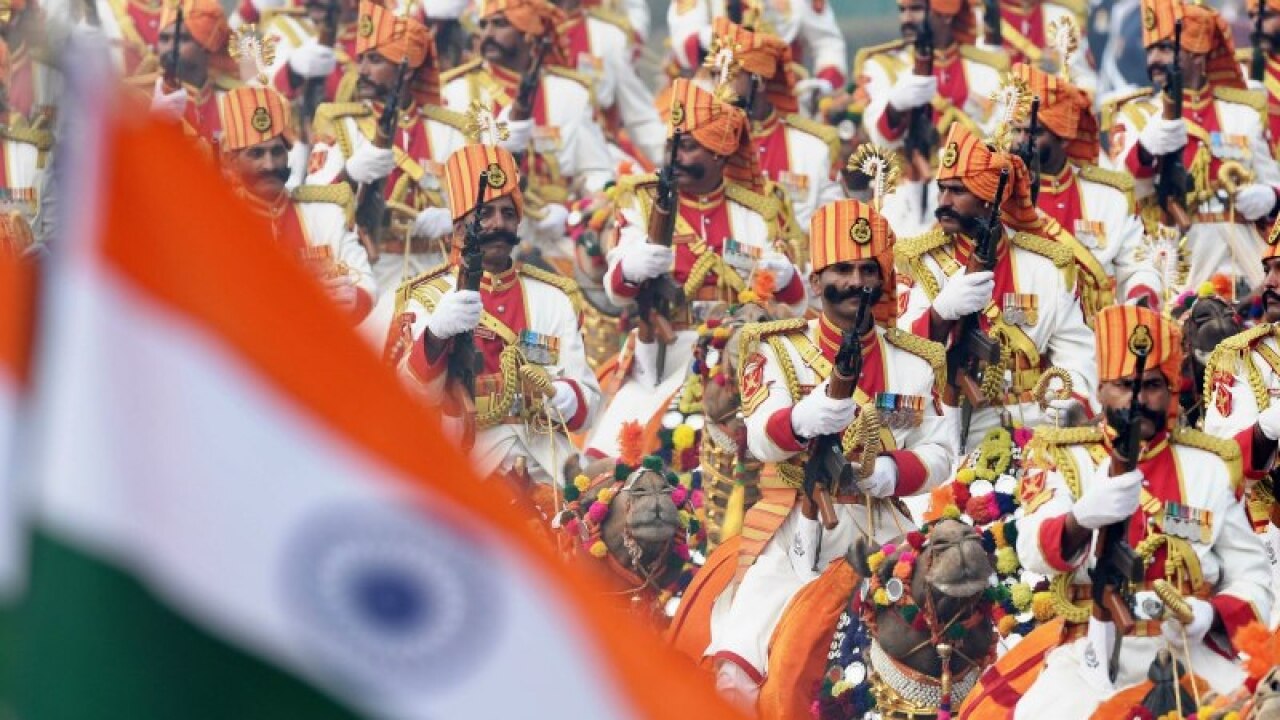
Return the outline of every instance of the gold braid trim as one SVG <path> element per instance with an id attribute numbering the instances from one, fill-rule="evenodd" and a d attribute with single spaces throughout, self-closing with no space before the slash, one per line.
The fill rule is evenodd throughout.
<path id="1" fill-rule="evenodd" d="M 1111 279 L 1093 253 L 1054 219 L 1046 216 L 1045 232 L 1063 247 L 1068 248 L 1074 261 L 1074 287 L 1081 298 L 1085 316 L 1091 327 L 1093 318 L 1099 310 L 1114 303 L 1115 298 Z"/>
<path id="2" fill-rule="evenodd" d="M 883 452 L 884 448 L 881 438 L 883 423 L 872 402 L 862 406 L 858 415 L 842 435 L 841 443 L 846 455 L 851 448 L 862 448 L 857 461 L 859 468 L 856 474 L 859 479 L 865 479 L 873 473 L 876 459 Z"/>
<path id="3" fill-rule="evenodd" d="M 1048 238 L 1030 233 L 1019 232 L 1012 235 L 1011 242 L 1014 246 L 1043 256 L 1050 260 L 1057 268 L 1066 268 L 1072 265 L 1074 258 L 1072 251 Z"/>
<path id="4" fill-rule="evenodd" d="M 772 226 L 779 212 L 778 204 L 775 199 L 756 193 L 743 186 L 730 182 L 725 182 L 725 193 L 727 198 L 755 212 L 765 218 Z"/>
<path id="5" fill-rule="evenodd" d="M 877 55 L 893 52 L 904 49 L 906 45 L 905 41 L 899 39 L 881 44 L 865 47 L 858 49 L 855 55 L 853 66 L 853 79 L 859 79 L 864 75 L 863 68 L 867 60 Z"/>
<path id="6" fill-rule="evenodd" d="M 1102 104 L 1100 129 L 1104 132 L 1110 131 L 1117 111 L 1124 105 L 1133 100 L 1150 96 L 1153 92 L 1152 88 L 1140 88 L 1118 96 Z M 1143 123 L 1145 125 L 1145 117 L 1142 117 Z M 1137 129 L 1141 130 L 1141 124 Z"/>
<path id="7" fill-rule="evenodd" d="M 793 403 L 800 401 L 800 386 L 796 368 L 784 343 L 780 336 L 771 336 L 766 339 L 767 343 L 774 352 L 778 360 L 783 377 L 785 386 L 792 399 Z"/>
<path id="8" fill-rule="evenodd" d="M 466 116 L 460 113 L 435 105 L 428 105 L 419 107 L 422 115 L 427 118 L 451 127 L 457 130 L 465 132 L 468 121 Z"/>
<path id="9" fill-rule="evenodd" d="M 568 297 L 576 313 L 581 314 L 586 311 L 586 303 L 580 287 L 574 279 L 568 277 L 557 275 L 532 265 L 521 263 L 518 267 L 519 274 L 552 286 L 558 289 Z"/>
<path id="10" fill-rule="evenodd" d="M 1135 183 L 1133 177 L 1122 172 L 1104 169 L 1094 165 L 1085 165 L 1079 168 L 1079 177 L 1083 180 L 1098 184 L 1106 185 L 1123 193 L 1128 203 L 1129 212 L 1135 212 Z"/>
<path id="11" fill-rule="evenodd" d="M 1209 452 L 1221 458 L 1227 466 L 1233 490 L 1238 492 L 1242 486 L 1243 478 L 1242 456 L 1239 445 L 1233 441 L 1216 437 L 1194 429 L 1179 426 L 1172 431 L 1171 438 L 1175 445 L 1180 445 Z"/>
<path id="12" fill-rule="evenodd" d="M 964 58 L 1000 70 L 1009 70 L 1012 64 L 1009 55 L 1001 51 L 989 50 L 982 49 L 970 44 L 960 44 L 960 55 Z"/>
<path id="13" fill-rule="evenodd" d="M 451 268 L 447 262 L 435 266 L 404 282 L 397 288 L 394 312 L 394 316 L 398 317 L 404 310 L 411 298 L 416 299 L 429 310 L 433 310 L 436 301 L 430 290 L 434 290 L 437 294 L 445 289 L 435 283 Z"/>
<path id="14" fill-rule="evenodd" d="M 326 203 L 338 205 L 343 211 L 348 223 L 353 222 L 355 210 L 355 196 L 349 184 L 345 183 L 337 183 L 326 185 L 301 185 L 292 192 L 292 199 L 298 203 Z"/>
<path id="15" fill-rule="evenodd" d="M 1250 358 L 1254 346 L 1273 334 L 1280 338 L 1280 327 L 1274 324 L 1262 324 L 1249 329 L 1223 340 L 1212 352 L 1206 366 L 1203 390 L 1203 397 L 1207 399 L 1212 398 L 1213 377 L 1215 373 L 1224 372 L 1237 377 L 1243 369 L 1253 393 L 1259 410 L 1263 410 L 1270 406 L 1269 394 L 1263 382 L 1260 370 Z"/>
<path id="16" fill-rule="evenodd" d="M 440 84 L 442 88 L 453 80 L 480 68 L 483 61 L 480 57 L 443 72 L 440 75 Z"/>
<path id="17" fill-rule="evenodd" d="M 945 347 L 941 344 L 899 329 L 895 327 L 891 327 L 885 330 L 884 339 L 893 346 L 922 358 L 932 367 L 935 375 L 935 386 L 940 392 L 946 380 L 945 359 Z"/>
<path id="18" fill-rule="evenodd" d="M 796 130 L 813 136 L 820 140 L 827 145 L 832 161 L 839 156 L 841 144 L 838 133 L 835 128 L 829 126 L 807 118 L 799 114 L 789 114 L 783 118 L 783 122 Z"/>
<path id="19" fill-rule="evenodd" d="M 501 379 L 501 389 L 494 397 L 486 412 L 477 414 L 477 429 L 486 429 L 501 423 L 509 414 L 516 394 L 519 363 L 519 351 L 515 345 L 507 345 L 501 352 L 499 358 L 499 375 Z"/>
<path id="20" fill-rule="evenodd" d="M 740 372 L 745 366 L 745 362 L 751 353 L 755 352 L 761 340 L 767 340 L 777 356 L 789 391 L 795 401 L 798 387 L 795 368 L 784 346 L 772 343 L 775 337 L 796 332 L 807 332 L 808 322 L 802 318 L 785 319 L 744 325 L 740 332 L 738 367 Z"/>

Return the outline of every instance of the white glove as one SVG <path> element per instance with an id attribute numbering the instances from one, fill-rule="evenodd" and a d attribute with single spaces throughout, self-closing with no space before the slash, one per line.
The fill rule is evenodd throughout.
<path id="1" fill-rule="evenodd" d="M 739 707 L 754 712 L 757 702 L 760 689 L 745 671 L 735 663 L 727 661 L 722 661 L 716 671 L 716 690 L 724 697 Z"/>
<path id="2" fill-rule="evenodd" d="M 1202 641 L 1211 628 L 1215 617 L 1215 611 L 1212 605 L 1206 601 L 1193 597 L 1189 597 L 1184 600 L 1191 608 L 1193 615 L 1192 621 L 1185 625 L 1173 618 L 1166 619 L 1162 624 L 1162 632 L 1166 640 L 1172 645 L 1185 650 L 1184 645 L 1183 630 L 1185 629 L 1186 643 L 1193 645 Z"/>
<path id="3" fill-rule="evenodd" d="M 1084 408 L 1080 401 L 1075 398 L 1068 398 L 1064 399 L 1056 398 L 1049 402 L 1044 412 L 1044 416 L 1047 423 L 1059 427 L 1068 426 L 1072 419 L 1082 417 L 1086 415 Z"/>
<path id="4" fill-rule="evenodd" d="M 559 413 L 559 417 L 566 421 L 577 413 L 579 405 L 577 394 L 569 382 L 562 380 L 557 380 L 552 383 L 554 395 L 547 400 L 549 406 Z"/>
<path id="5" fill-rule="evenodd" d="M 325 46 L 313 41 L 302 44 L 291 53 L 288 58 L 288 64 L 292 72 L 304 78 L 323 78 L 329 76 L 336 67 L 337 58 L 333 48 Z"/>
<path id="6" fill-rule="evenodd" d="M 876 498 L 892 497 L 897 488 L 898 470 L 896 463 L 891 457 L 882 455 L 875 458 L 875 467 L 873 473 L 865 479 L 858 481 L 858 486 L 861 491 L 868 496 Z"/>
<path id="7" fill-rule="evenodd" d="M 551 203 L 544 206 L 545 217 L 537 222 L 536 226 L 539 231 L 554 232 L 559 235 L 564 235 L 566 228 L 566 222 L 569 214 L 567 209 L 564 205 L 557 203 Z"/>
<path id="8" fill-rule="evenodd" d="M 628 247 L 620 262 L 620 267 L 624 280 L 636 284 L 655 278 L 671 270 L 674 259 L 674 252 L 672 248 L 650 243 L 636 243 Z"/>
<path id="9" fill-rule="evenodd" d="M 774 277 L 774 288 L 779 291 L 789 285 L 793 278 L 795 273 L 794 265 L 784 257 L 763 257 L 756 262 L 756 269 L 770 272 Z"/>
<path id="10" fill-rule="evenodd" d="M 830 95 L 834 92 L 834 88 L 830 81 L 823 78 L 814 77 L 802 79 L 796 82 L 794 86 L 794 91 L 797 98 L 804 98 L 811 93 L 821 97 L 825 97 Z"/>
<path id="11" fill-rule="evenodd" d="M 933 76 L 923 76 L 912 74 L 907 74 L 890 88 L 888 96 L 888 104 L 897 111 L 904 111 L 929 104 L 937 94 L 937 79 Z"/>
<path id="12" fill-rule="evenodd" d="M 1108 468 L 1105 464 L 1096 474 L 1083 496 L 1075 502 L 1071 511 L 1080 526 L 1091 529 L 1098 529 L 1126 519 L 1133 515 L 1139 507 L 1139 495 L 1142 488 L 1143 476 L 1140 470 L 1136 470 L 1113 477 L 1107 477 Z"/>
<path id="13" fill-rule="evenodd" d="M 1264 184 L 1252 183 L 1238 189 L 1234 199 L 1236 208 L 1245 219 L 1251 221 L 1257 220 L 1269 214 L 1274 208 L 1276 204 L 1276 193 L 1272 187 Z"/>
<path id="14" fill-rule="evenodd" d="M 349 312 L 355 309 L 357 298 L 357 289 L 352 278 L 346 274 L 330 278 L 325 278 L 322 282 L 330 299 L 342 309 Z"/>
<path id="15" fill-rule="evenodd" d="M 394 154 L 391 149 L 378 148 L 371 143 L 365 142 L 356 149 L 346 163 L 346 169 L 347 175 L 358 183 L 371 183 L 386 177 L 395 168 Z"/>
<path id="16" fill-rule="evenodd" d="M 651 387 L 657 384 L 660 380 L 657 376 L 657 356 L 659 343 L 655 341 L 647 343 L 641 342 L 637 338 L 634 348 L 633 360 L 631 373 L 641 387 Z M 671 369 L 670 363 L 663 370 L 669 373 Z"/>
<path id="17" fill-rule="evenodd" d="M 414 219 L 411 236 L 432 239 L 448 235 L 453 229 L 453 223 L 450 211 L 444 208 L 428 207 L 419 212 Z"/>
<path id="18" fill-rule="evenodd" d="M 1165 120 L 1161 117 L 1153 117 L 1147 123 L 1139 135 L 1138 141 L 1152 156 L 1162 156 L 1179 150 L 1187 145 L 1187 127 L 1184 119 Z"/>
<path id="19" fill-rule="evenodd" d="M 1274 403 L 1258 415 L 1257 424 L 1263 435 L 1269 439 L 1274 441 L 1280 439 L 1280 404 Z"/>
<path id="20" fill-rule="evenodd" d="M 188 98 L 185 89 L 181 89 L 171 92 L 165 92 L 163 78 L 157 78 L 154 87 L 150 107 L 150 112 L 155 115 L 173 120 L 181 120 L 185 111 Z"/>
<path id="21" fill-rule="evenodd" d="M 802 439 L 809 439 L 823 435 L 832 434 L 844 431 L 854 419 L 858 407 L 852 398 L 832 399 L 827 396 L 828 381 L 824 381 L 793 407 L 791 415 L 791 425 L 796 436 Z"/>
<path id="22" fill-rule="evenodd" d="M 452 290 L 442 296 L 434 311 L 426 321 L 427 330 L 436 338 L 443 340 L 466 331 L 474 330 L 479 323 L 483 310 L 483 306 L 479 292 L 470 290 Z"/>
<path id="23" fill-rule="evenodd" d="M 992 298 L 994 287 L 993 273 L 989 271 L 972 272 L 962 271 L 949 279 L 933 303 L 933 309 L 942 319 L 950 321 L 982 310 Z"/>

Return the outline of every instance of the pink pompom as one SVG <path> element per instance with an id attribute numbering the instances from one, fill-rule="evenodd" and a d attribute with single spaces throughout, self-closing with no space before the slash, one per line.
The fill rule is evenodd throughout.
<path id="1" fill-rule="evenodd" d="M 1012 438 L 1016 446 L 1020 448 L 1024 447 L 1029 442 L 1033 435 L 1033 431 L 1026 428 L 1018 428 L 1013 431 Z"/>
<path id="2" fill-rule="evenodd" d="M 589 509 L 587 516 L 590 521 L 598 525 L 607 517 L 609 510 L 608 505 L 598 502 L 594 502 Z"/>
<path id="3" fill-rule="evenodd" d="M 897 551 L 897 546 L 893 543 L 887 543 L 881 547 L 881 551 L 886 558 L 890 557 Z"/>
<path id="4" fill-rule="evenodd" d="M 899 561 L 900 563 L 904 563 L 909 565 L 915 562 L 917 558 L 916 553 L 910 551 L 906 551 L 900 556 Z"/>
<path id="5" fill-rule="evenodd" d="M 579 532 L 580 528 L 580 521 L 575 517 L 567 522 L 564 526 L 564 529 L 568 534 L 576 536 Z"/>
<path id="6" fill-rule="evenodd" d="M 678 507 L 684 504 L 688 497 L 688 492 L 684 486 L 677 486 L 673 489 L 671 498 L 674 504 Z"/>
<path id="7" fill-rule="evenodd" d="M 700 509 L 703 507 L 704 497 L 702 490 L 693 490 L 691 497 L 691 504 L 694 509 Z"/>

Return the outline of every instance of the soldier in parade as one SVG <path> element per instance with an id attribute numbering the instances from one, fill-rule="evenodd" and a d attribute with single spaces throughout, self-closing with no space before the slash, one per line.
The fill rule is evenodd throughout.
<path id="1" fill-rule="evenodd" d="M 643 285 L 667 276 L 683 291 L 683 303 L 671 309 L 672 338 L 654 337 L 646 325 L 655 321 L 647 307 L 639 312 L 642 328 L 630 337 L 618 363 L 623 383 L 585 444 L 588 454 L 616 455 L 616 440 L 622 422 L 637 419 L 644 425 L 665 411 L 669 400 L 681 389 L 688 373 L 697 326 L 714 308 L 736 302 L 740 292 L 750 287 L 756 272 L 770 272 L 775 301 L 799 316 L 807 305 L 804 281 L 789 258 L 780 249 L 777 201 L 756 192 L 763 180 L 756 163 L 745 112 L 695 81 L 679 78 L 673 85 L 668 144 L 674 148 L 672 171 L 674 188 L 670 239 L 650 236 L 659 182 L 652 176 L 624 179 L 618 198 L 619 239 L 609 254 L 604 284 L 610 300 L 619 307 L 635 308 Z"/>
<path id="2" fill-rule="evenodd" d="M 182 0 L 182 24 L 180 30 L 177 25 L 178 16 L 176 4 L 165 4 L 160 21 L 159 39 L 156 49 L 161 71 L 130 77 L 130 84 L 151 91 L 151 109 L 153 113 L 179 122 L 187 133 L 201 139 L 211 147 L 215 147 L 222 133 L 218 108 L 218 96 L 240 84 L 235 65 L 228 52 L 229 28 L 224 11 L 216 0 Z"/>
<path id="3" fill-rule="evenodd" d="M 25 0 L 10 0 L 0 10 L 0 36 L 8 46 L 10 55 L 8 86 L 10 109 L 16 111 L 33 123 L 40 115 L 53 115 L 61 87 L 59 72 L 53 60 L 45 14 L 39 4 Z"/>
<path id="4" fill-rule="evenodd" d="M 1267 141 L 1266 99 L 1248 89 L 1235 59 L 1231 34 L 1224 19 L 1210 7 L 1170 0 L 1144 0 L 1142 8 L 1143 38 L 1154 89 L 1148 88 L 1111 102 L 1103 112 L 1104 119 L 1113 118 L 1110 134 L 1112 164 L 1136 178 L 1139 203 L 1159 207 L 1169 220 L 1161 223 L 1185 233 L 1190 256 L 1189 284 L 1194 287 L 1218 272 L 1245 282 L 1251 289 L 1262 282 L 1257 263 L 1264 243 L 1251 223 L 1275 212 L 1280 173 Z M 1165 118 L 1174 108 L 1160 92 L 1176 77 L 1182 78 L 1182 116 Z M 1162 190 L 1163 168 L 1174 167 L 1179 158 L 1189 180 L 1176 190 Z M 1181 37 L 1175 32 L 1180 21 Z"/>
<path id="5" fill-rule="evenodd" d="M 314 98 L 321 102 L 345 101 L 351 99 L 357 74 L 358 42 L 357 36 L 359 9 L 357 0 L 309 0 L 300 8 L 301 12 L 270 11 L 263 13 L 259 23 L 259 30 L 265 37 L 275 38 L 274 87 L 292 102 L 307 92 L 306 87 L 313 82 L 320 83 L 320 92 Z M 312 119 L 303 116 L 300 120 L 304 126 Z M 321 37 L 331 33 L 331 38 Z M 315 107 L 308 109 L 314 114 Z"/>
<path id="6" fill-rule="evenodd" d="M 410 280 L 397 293 L 396 326 L 390 341 L 396 345 L 391 356 L 408 383 L 439 404 L 457 379 L 454 362 L 473 364 L 472 354 L 455 361 L 456 348 L 474 345 L 483 365 L 474 371 L 474 445 L 470 451 L 479 474 L 516 476 L 519 482 L 559 483 L 564 464 L 576 451 L 567 434 L 589 428 L 600 401 L 600 388 L 586 360 L 579 319 L 579 291 L 572 281 L 512 260 L 518 226 L 524 209 L 519 172 L 511 154 L 495 144 L 469 144 L 454 152 L 446 163 L 447 196 L 455 227 L 451 260 Z M 482 275 L 475 290 L 459 284 L 460 271 L 470 272 L 463 241 L 476 243 Z M 477 204 L 478 189 L 484 202 Z"/>
<path id="7" fill-rule="evenodd" d="M 748 511 L 736 560 L 724 566 L 735 578 L 716 603 L 727 609 L 712 616 L 710 648 L 720 690 L 752 706 L 764 675 L 773 628 L 790 598 L 862 537 L 885 543 L 915 526 L 890 499 L 926 493 L 949 477 L 955 454 L 955 419 L 944 416 L 938 395 L 945 378 L 944 347 L 893 327 L 897 309 L 892 230 L 870 205 L 842 199 L 820 208 L 813 218 L 810 237 L 813 267 L 809 280 L 812 292 L 824 299 L 822 313 L 816 320 L 788 319 L 748 327 L 742 344 L 741 389 L 751 455 L 767 463 L 761 479 L 762 500 Z M 819 436 L 842 436 L 851 425 L 860 430 L 840 450 L 874 467 L 861 466 L 856 486 L 830 489 L 838 524 L 823 530 L 814 500 L 803 491 L 807 463 L 821 461 L 813 456 Z M 833 375 L 851 343 L 860 369 L 852 395 L 832 398 Z M 863 455 L 867 442 L 879 445 L 879 452 Z"/>
<path id="8" fill-rule="evenodd" d="M 1038 208 L 1083 245 L 1115 284 L 1101 301 L 1109 304 L 1112 298 L 1123 302 L 1145 297 L 1149 307 L 1158 308 L 1163 300 L 1163 282 L 1146 255 L 1145 230 L 1135 210 L 1133 177 L 1123 173 L 1100 168 L 1097 163 L 1101 153 L 1097 122 L 1089 95 L 1066 80 L 1021 63 L 1013 68 L 1014 76 L 1027 83 L 1029 91 L 1040 99 L 1036 138 L 1027 138 L 1030 122 L 1021 123 L 1016 144 L 1020 147 L 1029 144 L 1039 166 Z"/>
<path id="9" fill-rule="evenodd" d="M 1178 329 L 1158 313 L 1135 305 L 1104 308 L 1097 318 L 1097 394 L 1106 421 L 1098 427 L 1038 430 L 1039 436 L 1049 467 L 1023 480 L 1023 517 L 1019 522 L 1017 553 L 1025 568 L 1068 581 L 1052 585 L 1067 609 L 1065 643 L 1047 654 L 1042 672 L 1018 703 L 1013 717 L 1041 720 L 1087 717 L 1097 705 L 1116 692 L 1146 679 L 1157 650 L 1168 646 L 1187 671 L 1195 673 L 1217 692 L 1232 692 L 1244 682 L 1232 638 L 1240 627 L 1267 617 L 1273 602 L 1266 559 L 1260 539 L 1253 533 L 1239 499 L 1242 481 L 1239 448 L 1233 443 L 1189 429 L 1170 426 L 1178 411 L 1173 392 L 1181 378 L 1182 353 Z M 1113 543 L 1126 540 L 1144 562 L 1141 582 L 1134 585 L 1133 627 L 1127 634 L 1118 633 L 1115 617 L 1101 618 L 1080 602 L 1093 596 L 1090 547 L 1097 536 L 1100 559 Z M 1158 613 L 1163 604 L 1153 590 L 1157 581 L 1168 582 L 1186 603 L 1189 616 L 1180 620 Z M 1136 464 L 1122 443 L 1136 432 Z M 1145 353 L 1143 373 L 1138 374 L 1138 353 Z M 1099 531 L 1115 524 L 1122 529 L 1119 534 Z M 1063 688 L 1071 688 L 1070 702 L 1063 701 Z"/>
<path id="10" fill-rule="evenodd" d="M 1087 37 L 1081 30 L 1088 26 L 1088 3 L 1077 0 L 987 0 L 983 3 L 984 27 L 983 45 L 988 48 L 1006 51 L 1012 63 L 1024 63 L 1047 72 L 1064 72 L 1064 64 L 1074 83 L 1091 95 L 1097 94 L 1097 74 L 1091 63 Z M 1063 58 L 1064 47 L 1058 43 L 1067 36 L 1062 35 L 1064 23 L 1071 23 L 1077 31 L 1073 49 Z M 997 29 L 993 27 L 994 14 L 990 19 L 984 15 L 996 7 L 1000 25 Z"/>
<path id="11" fill-rule="evenodd" d="M 1267 124 L 1273 157 L 1280 142 L 1280 55 L 1280 3 L 1275 0 L 1248 0 L 1247 5 L 1251 29 L 1251 46 L 1237 50 L 1236 58 L 1250 82 L 1251 88 L 1264 90 L 1267 98 Z"/>
<path id="12" fill-rule="evenodd" d="M 273 239 L 279 247 L 299 258 L 324 286 L 330 297 L 357 323 L 372 309 L 376 288 L 367 253 L 358 240 L 350 219 L 354 204 L 353 194 L 347 185 L 300 186 L 291 192 L 284 186 L 289 176 L 288 156 L 293 137 L 287 100 L 272 88 L 244 86 L 229 92 L 219 99 L 223 136 L 222 164 L 237 192 L 256 213 L 270 220 Z"/>
<path id="13" fill-rule="evenodd" d="M 103 33 L 112 43 L 112 54 L 117 66 L 126 76 L 138 73 L 144 61 L 155 62 L 154 52 L 159 41 L 160 21 L 164 3 L 159 0 L 125 0 L 119 3 L 108 0 L 95 0 L 96 15 Z"/>
<path id="14" fill-rule="evenodd" d="M 9 105 L 8 85 L 10 57 L 7 45 L 0 40 L 0 169 L 0 213 L 9 216 L 17 213 L 29 227 L 35 243 L 42 244 L 48 240 L 53 224 L 53 215 L 50 196 L 54 139 L 53 129 L 42 122 L 32 122 Z"/>

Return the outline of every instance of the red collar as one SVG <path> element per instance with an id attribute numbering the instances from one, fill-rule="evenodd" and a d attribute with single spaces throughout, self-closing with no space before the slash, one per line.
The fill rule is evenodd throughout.
<path id="1" fill-rule="evenodd" d="M 832 323 L 824 313 L 819 318 L 817 329 L 817 337 L 819 348 L 827 359 L 833 359 L 840 348 L 845 332 Z M 876 334 L 874 326 L 861 338 L 862 352 L 864 357 L 876 343 Z"/>

